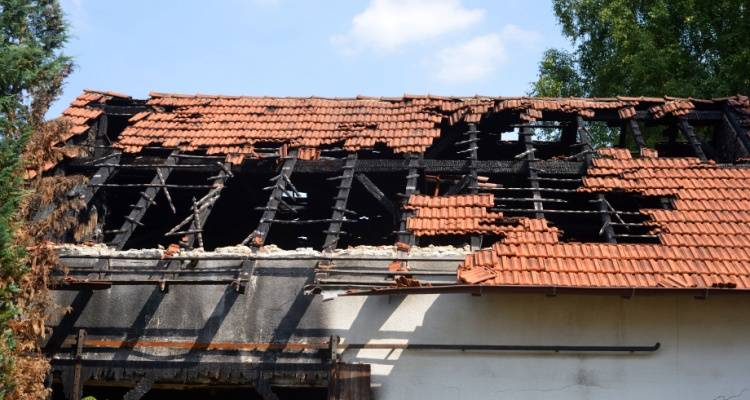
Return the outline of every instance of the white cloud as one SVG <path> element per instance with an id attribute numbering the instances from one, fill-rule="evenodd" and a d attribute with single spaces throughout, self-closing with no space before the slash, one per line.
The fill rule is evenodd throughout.
<path id="1" fill-rule="evenodd" d="M 332 37 L 332 41 L 348 51 L 369 47 L 381 50 L 391 51 L 407 44 L 426 40 L 437 37 L 446 33 L 465 29 L 478 22 L 484 17 L 484 10 L 478 9 L 467 9 L 457 0 L 372 0 L 364 11 L 353 18 L 351 27 L 348 33 Z"/>
<path id="2" fill-rule="evenodd" d="M 514 25 L 508 25 L 499 33 L 493 33 L 476 37 L 458 45 L 441 49 L 432 63 L 433 75 L 439 81 L 446 84 L 462 84 L 484 80 L 492 76 L 500 66 L 508 62 L 508 49 L 515 46 L 526 47 L 533 47 L 537 45 L 541 37 L 538 33 L 524 30 Z"/>

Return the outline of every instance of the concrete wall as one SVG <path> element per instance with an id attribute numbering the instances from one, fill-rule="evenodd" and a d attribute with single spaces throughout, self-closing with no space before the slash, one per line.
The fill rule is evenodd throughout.
<path id="1" fill-rule="evenodd" d="M 424 343 L 486 344 L 597 345 L 650 345 L 661 341 L 662 348 L 653 354 L 553 354 L 402 351 L 367 350 L 346 352 L 345 360 L 372 363 L 376 399 L 475 399 L 479 398 L 514 399 L 667 399 L 750 399 L 750 297 L 731 296 L 697 300 L 688 296 L 666 296 L 625 299 L 614 296 L 567 296 L 549 297 L 526 294 L 492 294 L 479 297 L 453 294 L 400 297 L 340 298 L 322 305 L 329 326 L 353 342 L 385 339 Z"/>
<path id="2" fill-rule="evenodd" d="M 517 399 L 624 399 L 643 398 L 718 399 L 750 399 L 750 296 L 715 296 L 701 301 L 689 296 L 667 295 L 624 299 L 617 296 L 569 295 L 549 297 L 539 294 L 432 295 L 341 297 L 328 301 L 302 294 L 304 285 L 310 283 L 312 264 L 268 262 L 257 268 L 247 294 L 238 294 L 227 285 L 173 286 L 167 294 L 152 286 L 118 286 L 92 293 L 73 326 L 86 329 L 92 338 L 163 339 L 233 342 L 324 341 L 333 333 L 352 343 L 378 341 L 440 344 L 535 345 L 663 345 L 656 353 L 591 354 L 421 351 L 351 350 L 342 354 L 345 361 L 372 364 L 375 399 L 474 399 L 478 398 Z M 84 355 L 87 359 L 240 361 L 320 362 L 320 356 L 259 355 L 177 350 L 134 349 L 114 352 L 93 351 Z M 81 293 L 56 291 L 55 298 L 61 306 L 75 304 Z"/>

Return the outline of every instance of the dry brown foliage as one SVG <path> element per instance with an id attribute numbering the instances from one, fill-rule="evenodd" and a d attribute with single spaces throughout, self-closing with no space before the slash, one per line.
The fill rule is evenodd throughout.
<path id="1" fill-rule="evenodd" d="M 49 165 L 56 165 L 65 157 L 71 157 L 83 154 L 80 146 L 59 146 L 60 139 L 67 128 L 65 122 L 51 121 L 42 125 L 30 139 L 23 156 L 27 172 L 34 171 L 34 178 L 27 181 L 27 195 L 19 212 L 16 238 L 19 245 L 27 249 L 27 273 L 16 283 L 19 287 L 17 302 L 20 313 L 10 324 L 16 340 L 16 347 L 11 353 L 14 359 L 10 377 L 16 386 L 7 394 L 7 400 L 32 400 L 49 398 L 50 392 L 43 383 L 50 369 L 49 360 L 42 354 L 41 345 L 47 332 L 44 324 L 54 307 L 48 289 L 49 272 L 59 266 L 59 260 L 50 238 L 61 238 L 68 232 L 77 240 L 88 236 L 96 225 L 96 215 L 88 215 L 79 194 L 74 192 L 89 180 L 83 176 L 42 176 L 42 172 L 49 169 Z"/>

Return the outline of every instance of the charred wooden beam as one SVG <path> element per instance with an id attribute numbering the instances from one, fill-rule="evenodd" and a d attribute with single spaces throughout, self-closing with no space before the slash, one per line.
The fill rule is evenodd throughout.
<path id="1" fill-rule="evenodd" d="M 532 195 L 535 200 L 533 204 L 535 213 L 535 218 L 542 219 L 544 218 L 544 209 L 537 171 L 532 165 L 536 160 L 534 153 L 534 148 L 532 142 L 532 137 L 533 133 L 531 129 L 527 127 L 523 127 L 519 133 L 519 139 L 525 147 L 525 152 L 526 165 L 528 177 L 532 191 Z"/>
<path id="2" fill-rule="evenodd" d="M 85 329 L 79 329 L 76 338 L 75 353 L 74 357 L 75 361 L 73 373 L 71 389 L 67 397 L 70 400 L 80 400 L 82 395 L 83 388 L 82 367 L 82 359 L 84 344 L 86 333 Z"/>
<path id="3" fill-rule="evenodd" d="M 605 198 L 604 194 L 599 194 L 598 196 L 600 212 L 603 225 L 600 231 L 600 235 L 604 235 L 605 239 L 610 243 L 616 243 L 616 239 L 614 231 L 612 227 L 611 217 L 609 213 L 608 205 Z"/>
<path id="4" fill-rule="evenodd" d="M 409 165 L 405 189 L 403 196 L 400 212 L 401 213 L 399 231 L 397 237 L 399 243 L 403 243 L 409 246 L 414 245 L 415 237 L 412 232 L 407 231 L 407 220 L 411 213 L 405 211 L 403 208 L 407 203 L 412 194 L 418 193 L 417 186 L 419 175 L 419 171 L 421 158 L 421 154 L 410 153 L 407 157 Z"/>
<path id="5" fill-rule="evenodd" d="M 350 153 L 347 157 L 344 165 L 338 192 L 335 201 L 331 218 L 332 222 L 329 225 L 323 247 L 324 251 L 333 251 L 337 246 L 340 235 L 346 208 L 354 177 L 354 170 L 357 159 L 356 153 Z"/>
<path id="6" fill-rule="evenodd" d="M 706 162 L 708 159 L 705 154 L 701 145 L 701 143 L 696 136 L 693 128 L 685 118 L 679 118 L 677 123 L 680 130 L 685 136 L 693 149 L 695 154 L 701 161 Z"/>
<path id="7" fill-rule="evenodd" d="M 576 126 L 579 138 L 580 143 L 582 143 L 584 148 L 583 152 L 585 165 L 588 167 L 591 164 L 593 147 L 593 140 L 585 125 L 583 118 L 579 116 L 576 120 Z"/>
<path id="8" fill-rule="evenodd" d="M 104 157 L 110 160 L 110 166 L 102 167 L 98 168 L 91 177 L 86 185 L 80 190 L 80 200 L 88 207 L 93 198 L 101 187 L 101 185 L 108 181 L 117 171 L 117 167 L 120 160 L 121 154 L 118 150 Z M 38 210 L 33 217 L 33 221 L 38 221 L 48 216 L 54 209 L 54 204 L 51 204 Z"/>
<path id="9" fill-rule="evenodd" d="M 236 280 L 233 283 L 235 290 L 239 293 L 243 294 L 247 293 L 247 285 L 251 278 L 256 268 L 257 264 L 257 259 L 246 259 L 242 261 Z"/>
<path id="10" fill-rule="evenodd" d="M 175 150 L 165 161 L 164 166 L 158 168 L 157 172 L 152 180 L 152 185 L 147 187 L 141 194 L 139 199 L 132 209 L 128 216 L 125 217 L 125 221 L 110 244 L 118 250 L 122 250 L 137 226 L 142 226 L 141 220 L 145 215 L 150 205 L 154 204 L 154 198 L 162 187 L 158 183 L 168 178 L 172 171 L 171 167 L 178 163 Z"/>
<path id="11" fill-rule="evenodd" d="M 280 172 L 277 177 L 271 178 L 275 182 L 267 203 L 266 208 L 261 217 L 258 227 L 246 238 L 242 242 L 243 245 L 250 244 L 255 247 L 262 247 L 265 241 L 281 201 L 283 195 L 287 190 L 287 185 L 294 170 L 297 159 L 298 149 L 292 149 L 283 164 Z"/>
<path id="12" fill-rule="evenodd" d="M 746 152 L 750 153 L 750 138 L 746 129 L 742 125 L 734 113 L 729 106 L 725 106 L 725 108 L 722 117 L 725 122 L 735 136 L 742 144 L 746 151 Z"/>
<path id="13" fill-rule="evenodd" d="M 359 159 L 354 173 L 399 172 L 408 171 L 408 161 L 401 159 Z M 344 164 L 344 159 L 327 159 L 325 160 L 298 160 L 295 167 L 295 175 L 301 174 L 334 173 L 339 172 Z M 426 174 L 463 174 L 469 164 L 468 160 L 454 159 L 450 160 L 436 159 L 423 159 L 422 168 Z M 501 174 L 516 174 L 523 173 L 525 169 L 524 161 L 510 160 L 478 160 L 476 164 L 478 173 Z M 240 166 L 232 166 L 232 173 L 246 175 L 265 175 L 273 172 L 279 167 L 276 162 L 268 160 L 248 160 Z M 538 165 L 554 174 L 578 175 L 584 170 L 582 162 L 559 160 L 538 160 Z M 92 165 L 93 158 L 72 159 L 68 165 L 68 173 L 85 173 L 89 174 L 96 170 L 97 166 Z M 214 173 L 220 170 L 214 162 L 207 162 L 203 167 L 198 164 L 188 164 L 190 171 Z M 152 159 L 148 164 L 153 164 L 143 169 L 152 169 L 154 164 L 163 162 L 163 158 Z M 121 168 L 136 168 L 137 163 L 130 163 L 120 162 Z M 188 188 L 208 188 L 206 184 Z M 132 187 L 142 187 L 144 184 L 133 184 Z M 174 168 L 182 168 L 180 165 Z"/>
<path id="14" fill-rule="evenodd" d="M 646 147 L 647 147 L 645 141 L 643 137 L 638 123 L 635 119 L 628 120 L 628 126 L 630 131 L 639 150 L 639 151 Z"/>
<path id="15" fill-rule="evenodd" d="M 108 117 L 105 113 L 98 118 L 96 125 L 96 137 L 94 141 L 96 147 L 94 149 L 94 156 L 99 157 L 107 153 L 117 151 L 105 148 L 105 146 L 112 146 L 111 140 L 108 135 Z"/>
<path id="16" fill-rule="evenodd" d="M 398 211 L 396 207 L 386 196 L 367 176 L 362 173 L 357 173 L 355 176 L 356 178 L 364 187 L 378 202 L 387 212 L 391 214 L 395 223 L 397 220 Z"/>

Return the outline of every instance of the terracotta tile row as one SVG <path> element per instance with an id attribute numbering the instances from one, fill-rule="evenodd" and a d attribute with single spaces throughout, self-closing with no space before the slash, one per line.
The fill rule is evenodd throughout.
<path id="1" fill-rule="evenodd" d="M 498 233 L 502 230 L 501 226 L 495 224 L 504 218 L 501 213 L 488 212 L 488 208 L 494 206 L 494 196 L 490 194 L 475 195 L 430 196 L 422 195 L 412 195 L 404 208 L 408 210 L 412 210 L 414 215 L 407 219 L 407 229 L 419 236 L 452 235 L 462 235 L 472 233 Z"/>
<path id="2" fill-rule="evenodd" d="M 236 139 L 235 144 L 254 145 L 247 138 L 288 144 L 297 147 L 311 147 L 343 141 L 346 149 L 353 151 L 383 143 L 397 153 L 410 152 L 423 152 L 440 134 L 440 123 L 478 122 L 488 113 L 506 111 L 517 112 L 523 121 L 534 121 L 544 117 L 544 112 L 573 113 L 590 118 L 596 110 L 616 110 L 622 118 L 632 118 L 637 107 L 644 111 L 650 107 L 653 113 L 664 116 L 667 112 L 676 115 L 689 112 L 698 100 L 669 98 L 603 98 L 599 99 L 567 98 L 487 97 L 452 97 L 409 95 L 394 98 L 384 97 L 330 98 L 310 97 L 286 98 L 201 95 L 183 95 L 152 93 L 148 103 L 155 109 L 147 115 L 139 115 L 131 120 L 131 126 L 126 129 L 117 145 L 129 152 L 138 151 L 140 145 L 132 138 L 138 136 L 156 138 L 151 144 L 182 142 L 181 148 L 206 148 L 216 146 L 208 143 L 193 144 L 194 138 L 216 135 L 228 135 Z M 404 136 L 419 137 L 414 141 L 405 143 L 392 140 Z M 323 137 L 308 138 L 317 132 L 325 132 Z"/>
<path id="3" fill-rule="evenodd" d="M 413 209 L 429 207 L 439 208 L 448 207 L 481 207 L 485 208 L 494 206 L 494 194 L 477 194 L 475 195 L 458 195 L 440 196 L 414 195 L 410 196 L 406 206 L 407 209 Z"/>

